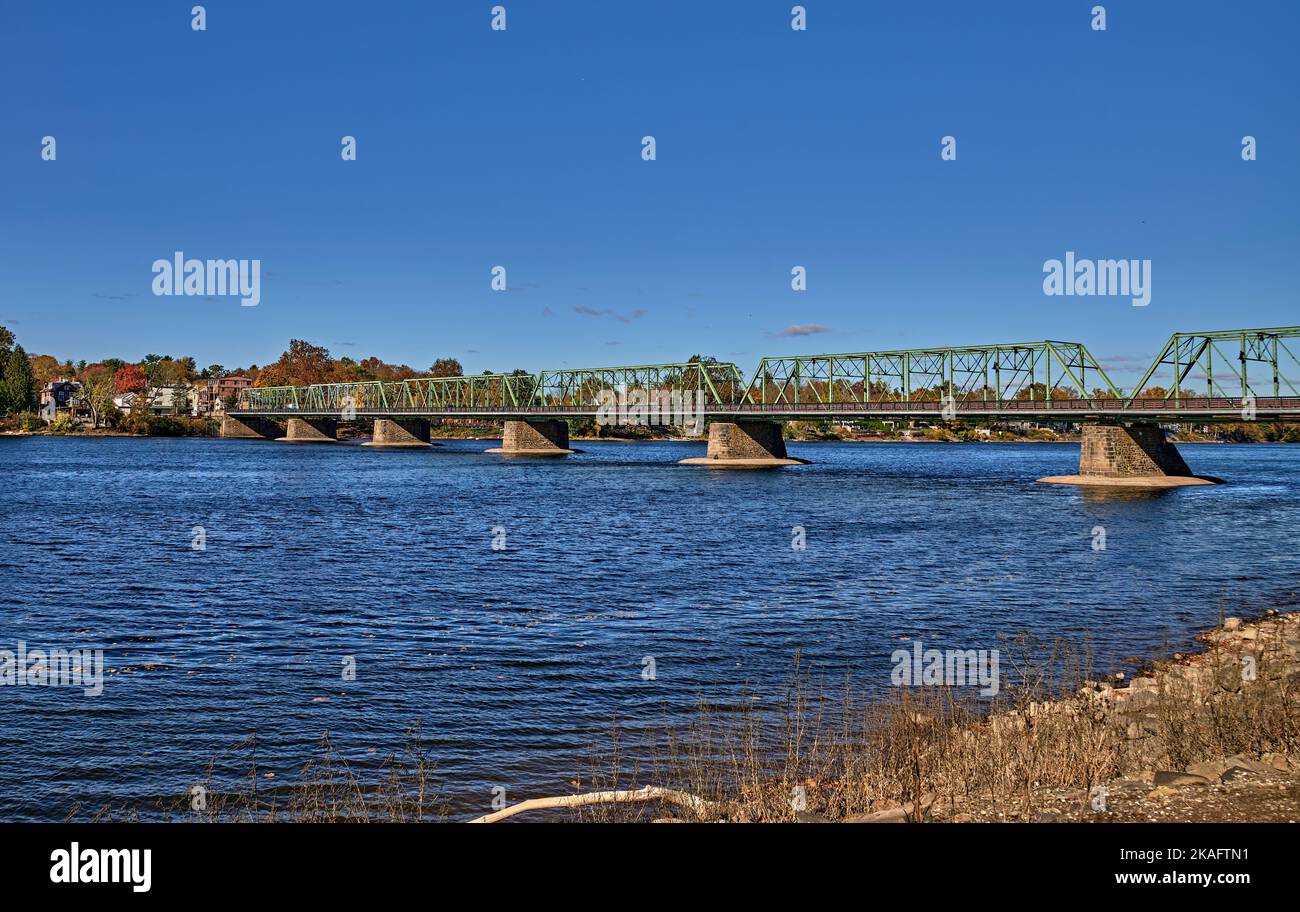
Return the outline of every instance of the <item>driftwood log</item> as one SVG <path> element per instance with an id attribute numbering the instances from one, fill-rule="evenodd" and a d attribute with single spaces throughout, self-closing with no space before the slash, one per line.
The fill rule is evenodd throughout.
<path id="1" fill-rule="evenodd" d="M 594 792 L 564 796 L 529 799 L 475 819 L 470 823 L 492 823 L 527 811 L 561 807 L 574 807 L 599 804 L 662 801 L 688 808 L 702 815 L 715 809 L 717 804 L 686 792 L 645 785 L 642 789 Z"/>

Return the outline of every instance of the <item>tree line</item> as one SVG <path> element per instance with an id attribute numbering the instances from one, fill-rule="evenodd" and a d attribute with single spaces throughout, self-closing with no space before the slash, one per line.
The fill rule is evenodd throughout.
<path id="1" fill-rule="evenodd" d="M 89 411 L 95 427 L 115 423 L 113 399 L 134 393 L 134 406 L 147 413 L 163 390 L 172 389 L 182 402 L 186 402 L 190 388 L 199 382 L 235 376 L 250 378 L 256 386 L 305 385 L 320 383 L 403 380 L 421 376 L 462 376 L 464 368 L 455 357 L 441 357 L 433 360 L 428 370 L 420 371 L 406 364 L 391 364 L 375 356 L 357 360 L 348 357 L 334 358 L 326 348 L 295 338 L 277 360 L 260 368 L 257 364 L 232 368 L 216 363 L 200 369 L 193 357 L 150 354 L 135 362 L 113 357 L 98 362 L 60 360 L 49 354 L 28 355 L 8 327 L 0 326 L 0 417 L 34 411 L 36 392 L 52 380 L 66 378 L 80 383 L 80 404 Z"/>
<path id="2" fill-rule="evenodd" d="M 423 376 L 447 377 L 463 375 L 463 367 L 457 359 L 447 357 L 435 359 L 427 370 L 421 371 L 406 364 L 390 364 L 374 356 L 357 361 L 348 357 L 334 358 L 327 348 L 299 339 L 291 339 L 288 348 L 277 361 L 260 368 L 255 365 L 238 373 L 253 378 L 255 387 L 302 386 L 317 384 L 361 382 L 370 380 L 397 381 Z"/>

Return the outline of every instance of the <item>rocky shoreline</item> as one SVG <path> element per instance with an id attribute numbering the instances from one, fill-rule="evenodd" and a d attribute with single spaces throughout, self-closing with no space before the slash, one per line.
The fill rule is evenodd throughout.
<path id="1" fill-rule="evenodd" d="M 927 792 L 918 803 L 881 802 L 880 810 L 844 818 L 844 822 L 899 822 L 921 820 L 956 822 L 1156 822 L 1297 822 L 1300 814 L 1300 613 L 1272 613 L 1252 623 L 1228 617 L 1221 627 L 1201 634 L 1206 650 L 1160 662 L 1129 680 L 1123 675 L 1091 683 L 1071 699 L 1029 703 L 1025 709 L 993 716 L 960 737 L 1019 738 L 1036 726 L 1082 727 L 1094 734 L 1090 744 L 1110 774 L 1082 786 L 1040 783 L 1012 807 L 1005 802 Z M 1226 744 L 1244 748 L 1230 754 L 1213 748 Z"/>
<path id="2" fill-rule="evenodd" d="M 1295 822 L 1300 820 L 1300 613 L 1273 611 L 1249 623 L 1233 617 L 1197 637 L 1205 649 L 1149 664 L 1134 675 L 1089 676 L 1086 648 L 1077 642 L 1026 643 L 1024 654 L 1012 657 L 1018 672 L 989 703 L 972 701 L 958 687 L 894 687 L 884 700 L 863 703 L 845 694 L 842 713 L 818 696 L 797 690 L 775 726 L 755 716 L 730 729 L 707 722 L 696 732 L 675 732 L 670 742 L 690 762 L 656 764 L 660 772 L 639 790 L 574 795 L 562 800 L 584 820 L 637 819 L 654 821 L 884 823 L 907 822 Z M 585 807 L 599 801 L 636 802 L 642 809 Z M 762 746 L 784 744 L 785 752 L 769 759 Z"/>

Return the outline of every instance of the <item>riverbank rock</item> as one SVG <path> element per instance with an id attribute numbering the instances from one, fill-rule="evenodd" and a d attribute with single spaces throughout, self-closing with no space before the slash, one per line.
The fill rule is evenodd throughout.
<path id="1" fill-rule="evenodd" d="M 1156 772 L 1153 778 L 1153 785 L 1158 789 L 1162 787 L 1173 788 L 1181 788 L 1193 786 L 1208 786 L 1212 784 L 1210 779 L 1205 776 L 1186 772 L 1162 770 Z"/>
<path id="2" fill-rule="evenodd" d="M 1187 773 L 1203 777 L 1211 781 L 1221 781 L 1224 774 L 1236 765 L 1229 759 L 1217 759 L 1188 766 Z"/>

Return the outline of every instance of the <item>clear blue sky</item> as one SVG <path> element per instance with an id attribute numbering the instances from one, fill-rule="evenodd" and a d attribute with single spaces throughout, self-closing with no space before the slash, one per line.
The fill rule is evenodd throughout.
<path id="1" fill-rule="evenodd" d="M 208 31 L 190 30 L 190 1 L 5 3 L 0 32 L 0 316 L 29 351 L 76 359 L 168 353 L 231 366 L 270 362 L 297 336 L 357 358 L 373 354 L 424 369 L 438 356 L 458 356 L 470 371 L 659 362 L 707 352 L 749 368 L 763 355 L 1058 338 L 1083 341 L 1124 380 L 1172 331 L 1300 323 L 1300 268 L 1300 2 L 1107 2 L 1107 32 L 1089 28 L 1091 2 L 808 2 L 808 31 L 790 30 L 790 2 L 624 2 L 507 0 L 508 31 L 489 30 L 491 2 L 208 2 Z M 199 258 L 260 258 L 264 272 L 261 303 L 151 295 L 151 263 L 178 250 Z M 1082 257 L 1151 259 L 1154 294 L 1145 309 L 1124 298 L 1044 296 L 1042 263 L 1069 250 Z M 507 267 L 510 291 L 489 290 L 489 269 Z M 358 161 L 340 160 L 340 137 L 357 136 Z M 941 136 L 957 137 L 958 161 L 940 161 Z M 791 266 L 808 268 L 808 291 L 790 290 Z M 1257 136 L 1259 160 L 1241 161 L 1241 137 Z M 58 139 L 58 161 L 40 160 L 43 135 Z M 656 136 L 658 161 L 642 161 L 640 138 Z M 779 335 L 794 324 L 819 324 L 829 333 Z"/>

